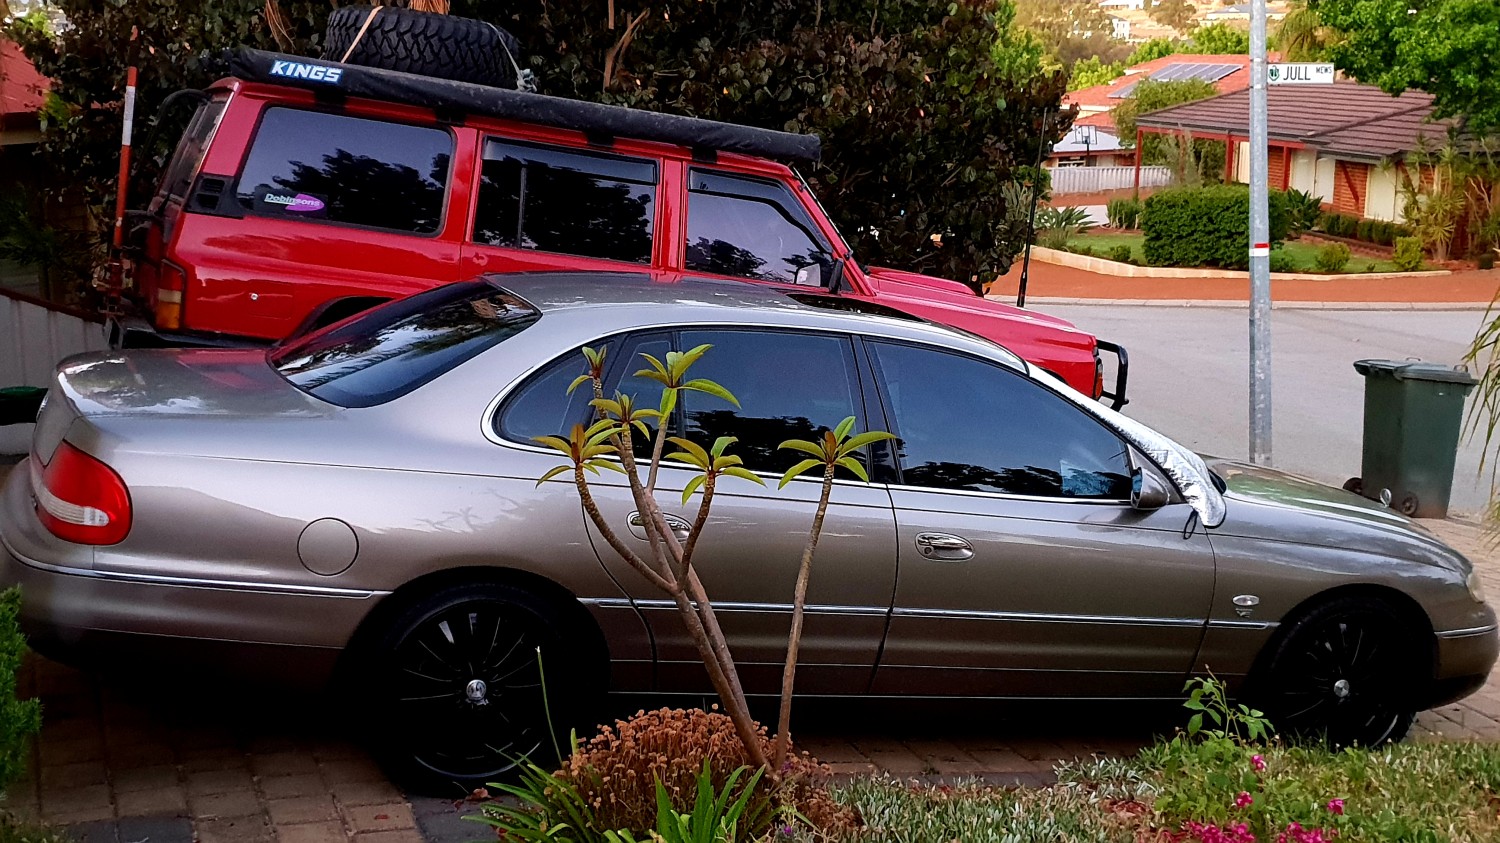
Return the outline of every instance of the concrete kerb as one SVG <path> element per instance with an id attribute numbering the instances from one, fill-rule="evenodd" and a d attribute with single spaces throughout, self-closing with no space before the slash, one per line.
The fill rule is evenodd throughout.
<path id="1" fill-rule="evenodd" d="M 1098 274 L 1126 278 L 1228 278 L 1249 279 L 1248 271 L 1144 266 L 1033 245 L 1032 257 L 1043 262 L 1082 270 Z M 1327 274 L 1309 273 L 1271 273 L 1272 280 L 1325 281 L 1347 280 L 1352 277 L 1369 280 L 1397 278 L 1410 279 L 1453 275 L 1452 270 L 1423 270 L 1425 271 Z"/>

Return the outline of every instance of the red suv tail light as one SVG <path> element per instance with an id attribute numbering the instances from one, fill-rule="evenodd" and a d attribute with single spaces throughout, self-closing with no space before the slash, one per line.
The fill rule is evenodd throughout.
<path id="1" fill-rule="evenodd" d="M 39 520 L 53 534 L 63 540 L 86 545 L 110 545 L 122 541 L 130 531 L 132 516 L 128 490 L 119 475 L 107 465 L 64 441 L 59 445 L 50 462 L 42 468 L 34 459 L 32 465 L 32 486 Z"/>
<path id="2" fill-rule="evenodd" d="M 183 301 L 186 285 L 186 276 L 183 269 L 170 262 L 162 261 L 158 277 L 154 308 L 154 321 L 157 328 L 163 330 L 179 330 L 182 326 L 182 317 Z"/>

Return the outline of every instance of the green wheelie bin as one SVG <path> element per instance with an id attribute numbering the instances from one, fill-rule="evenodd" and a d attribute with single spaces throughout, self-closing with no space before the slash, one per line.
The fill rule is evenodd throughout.
<path id="1" fill-rule="evenodd" d="M 1478 382 L 1467 370 L 1420 361 L 1367 359 L 1354 362 L 1354 367 L 1365 379 L 1365 392 L 1361 475 L 1345 486 L 1369 498 L 1384 501 L 1405 514 L 1417 517 L 1447 517 L 1466 397 Z"/>

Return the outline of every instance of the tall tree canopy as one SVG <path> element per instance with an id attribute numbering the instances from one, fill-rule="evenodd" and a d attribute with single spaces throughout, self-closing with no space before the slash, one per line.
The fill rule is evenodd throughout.
<path id="1" fill-rule="evenodd" d="M 1187 0 L 1151 0 L 1148 13 L 1152 20 L 1182 32 L 1189 27 L 1196 16 L 1197 10 L 1195 6 Z"/>
<path id="2" fill-rule="evenodd" d="M 1249 31 L 1221 22 L 1215 22 L 1200 27 L 1191 34 L 1191 47 L 1193 52 L 1205 54 L 1249 54 Z"/>
<path id="3" fill-rule="evenodd" d="M 822 135 L 825 160 L 804 172 L 863 260 L 900 265 L 965 281 L 1005 271 L 1022 244 L 999 233 L 996 221 L 1006 217 L 1002 186 L 1068 129 L 1072 113 L 1057 114 L 1066 74 L 1040 70 L 1040 48 L 1013 30 L 1014 7 L 1006 0 L 825 0 L 813 4 L 796 0 L 584 0 L 570 4 L 527 0 L 504 4 L 454 0 L 452 13 L 492 21 L 517 35 L 544 93 Z M 112 0 L 57 0 L 72 25 L 53 36 L 24 26 L 13 33 L 42 72 L 54 79 L 54 114 L 44 141 L 57 167 L 88 186 L 97 202 L 109 193 L 116 162 L 123 67 L 131 61 L 141 66 L 138 127 L 174 89 L 205 86 L 223 71 L 218 58 L 224 48 L 242 44 L 275 49 L 257 0 Z M 294 49 L 306 55 L 318 54 L 327 0 L 281 0 Z"/>
<path id="4" fill-rule="evenodd" d="M 1069 68 L 1079 60 L 1095 57 L 1106 63 L 1116 61 L 1128 54 L 1130 46 L 1114 39 L 1110 15 L 1098 5 L 1098 0 L 1015 0 L 1015 25 L 1038 37 L 1052 57 Z"/>
<path id="5" fill-rule="evenodd" d="M 1395 94 L 1412 87 L 1433 94 L 1438 116 L 1463 116 L 1474 130 L 1492 130 L 1500 125 L 1500 4 L 1493 0 L 1314 0 L 1309 4 L 1325 24 L 1341 34 L 1328 48 L 1328 54 L 1343 72 Z"/>

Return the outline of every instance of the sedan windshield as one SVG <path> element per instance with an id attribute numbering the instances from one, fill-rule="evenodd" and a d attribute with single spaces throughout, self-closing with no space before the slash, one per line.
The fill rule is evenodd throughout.
<path id="1" fill-rule="evenodd" d="M 386 305 L 322 331 L 289 341 L 270 350 L 269 363 L 292 384 L 324 401 L 348 408 L 377 406 L 406 394 L 534 324 L 541 316 L 530 304 L 484 281 L 449 285 Z"/>

